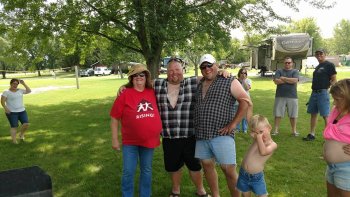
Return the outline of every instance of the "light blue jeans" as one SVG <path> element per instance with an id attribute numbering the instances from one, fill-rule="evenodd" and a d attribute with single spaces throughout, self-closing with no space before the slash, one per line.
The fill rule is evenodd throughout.
<path id="1" fill-rule="evenodd" d="M 128 145 L 123 145 L 122 151 L 123 155 L 123 161 L 122 184 L 122 197 L 134 197 L 134 178 L 138 161 L 139 160 L 140 171 L 139 186 L 139 197 L 151 197 L 152 177 L 152 162 L 153 158 L 154 148 L 148 148 L 140 146 Z"/>
<path id="2" fill-rule="evenodd" d="M 240 131 L 244 131 L 245 133 L 248 129 L 248 123 L 246 118 L 243 118 L 241 122 L 238 124 L 237 125 L 236 130 Z M 242 130 L 240 129 L 241 127 L 240 127 L 242 124 Z"/>

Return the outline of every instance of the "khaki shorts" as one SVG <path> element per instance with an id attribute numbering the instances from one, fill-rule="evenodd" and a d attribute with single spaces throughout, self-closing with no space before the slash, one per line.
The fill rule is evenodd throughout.
<path id="1" fill-rule="evenodd" d="M 290 118 L 297 118 L 298 116 L 298 99 L 293 98 L 277 97 L 275 98 L 274 109 L 274 116 L 277 117 L 282 117 L 283 119 L 286 110 L 287 110 L 289 119 Z"/>

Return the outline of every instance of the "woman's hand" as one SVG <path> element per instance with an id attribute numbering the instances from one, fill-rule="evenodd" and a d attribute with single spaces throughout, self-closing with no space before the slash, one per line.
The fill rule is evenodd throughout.
<path id="1" fill-rule="evenodd" d="M 348 145 L 343 146 L 344 153 L 350 155 L 350 144 L 346 144 Z"/>
<path id="2" fill-rule="evenodd" d="M 119 151 L 120 151 L 120 145 L 118 140 L 113 140 L 112 143 L 112 149 Z"/>
<path id="3" fill-rule="evenodd" d="M 8 114 L 12 113 L 11 112 L 6 106 L 5 111 L 5 113 Z"/>

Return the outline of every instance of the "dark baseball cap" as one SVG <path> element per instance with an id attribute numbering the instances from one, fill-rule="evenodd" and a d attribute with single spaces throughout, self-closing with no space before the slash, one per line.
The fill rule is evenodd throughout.
<path id="1" fill-rule="evenodd" d="M 320 48 L 316 50 L 315 53 L 319 52 L 324 53 L 326 53 L 325 49 L 321 48 Z"/>

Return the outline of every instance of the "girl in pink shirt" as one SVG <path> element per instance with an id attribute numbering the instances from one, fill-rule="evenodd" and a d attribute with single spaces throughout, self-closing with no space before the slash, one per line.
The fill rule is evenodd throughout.
<path id="1" fill-rule="evenodd" d="M 328 165 L 326 170 L 327 188 L 327 192 L 328 196 L 350 196 L 350 156 L 344 152 L 344 147 L 350 143 L 350 79 L 343 79 L 334 84 L 331 88 L 330 91 L 334 101 L 334 106 L 330 115 L 328 118 L 326 127 L 323 134 L 325 140 L 324 149 L 324 158 Z"/>

